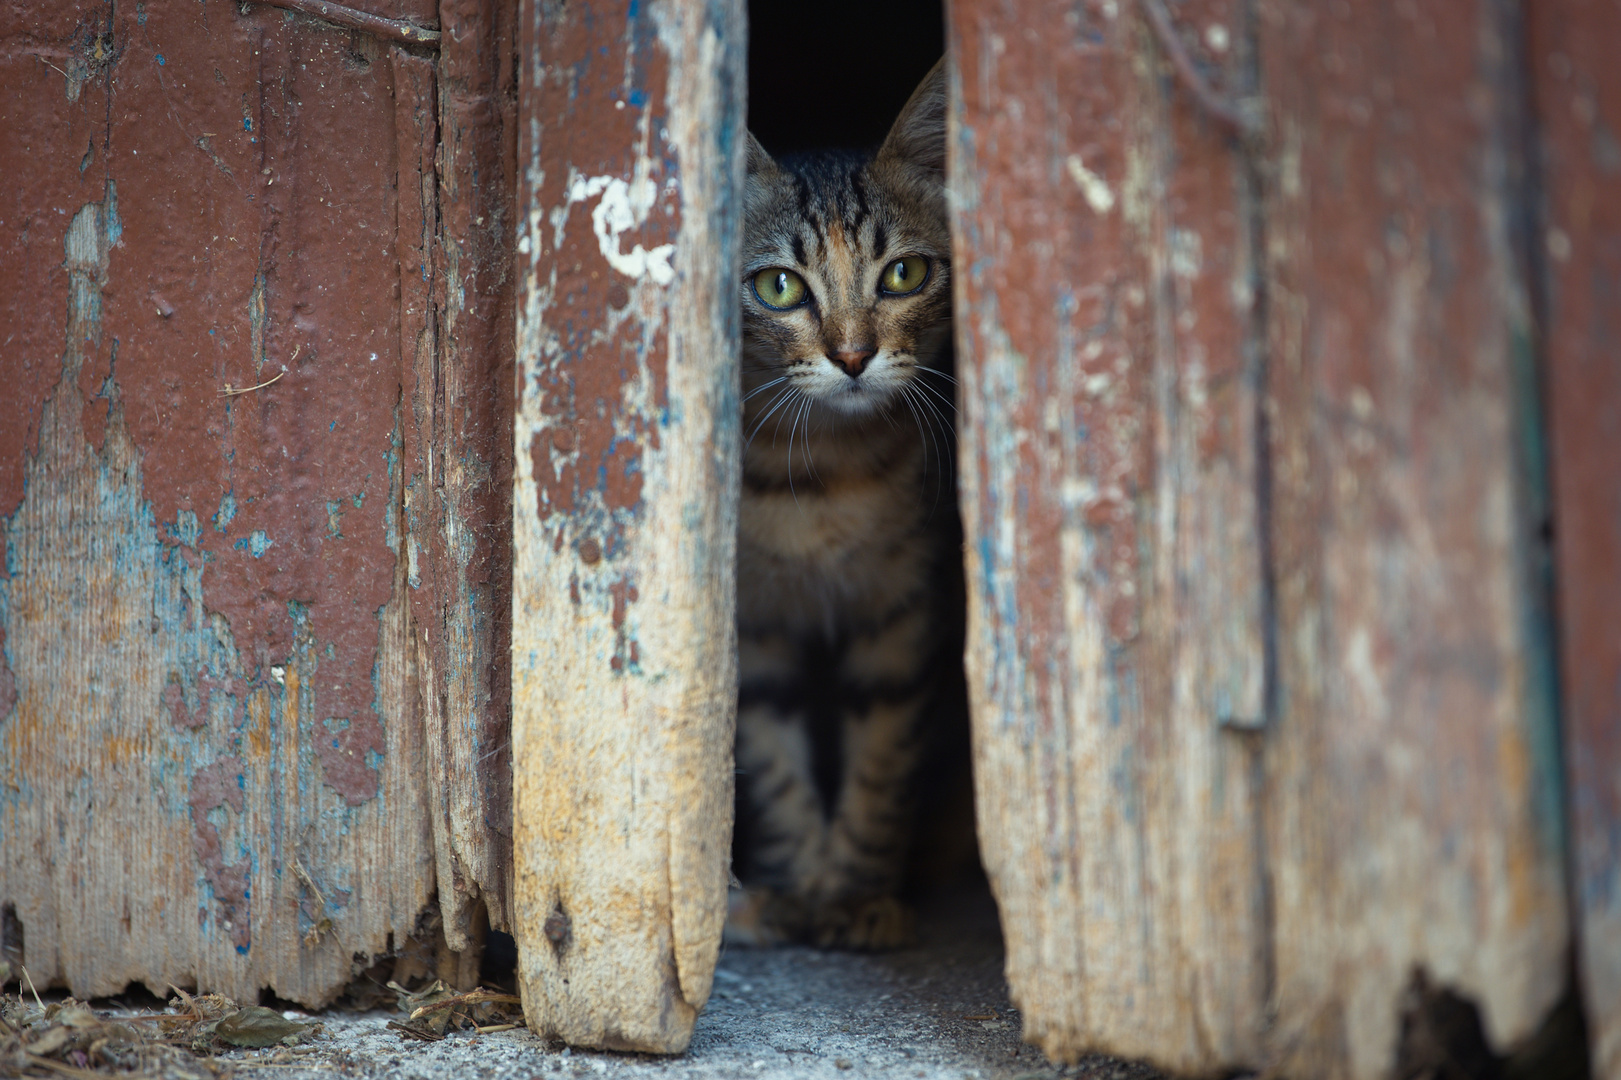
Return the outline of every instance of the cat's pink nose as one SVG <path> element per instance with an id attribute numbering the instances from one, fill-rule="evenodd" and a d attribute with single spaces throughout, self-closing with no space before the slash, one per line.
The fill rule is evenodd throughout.
<path id="1" fill-rule="evenodd" d="M 877 350 L 870 346 L 845 346 L 831 351 L 829 355 L 833 362 L 844 369 L 849 376 L 856 377 L 861 374 L 869 360 L 875 355 Z"/>

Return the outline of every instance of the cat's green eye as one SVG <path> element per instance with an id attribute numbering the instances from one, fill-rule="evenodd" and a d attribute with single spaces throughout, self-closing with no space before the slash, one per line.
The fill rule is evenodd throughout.
<path id="1" fill-rule="evenodd" d="M 894 261 L 886 267 L 880 281 L 880 290 L 887 294 L 902 295 L 914 292 L 922 286 L 927 278 L 929 269 L 929 260 L 919 256 L 908 256 Z"/>
<path id="2" fill-rule="evenodd" d="M 784 310 L 796 307 L 806 300 L 808 289 L 803 279 L 792 271 L 780 268 L 769 268 L 759 272 L 754 276 L 753 285 L 757 297 L 767 306 L 775 309 Z"/>

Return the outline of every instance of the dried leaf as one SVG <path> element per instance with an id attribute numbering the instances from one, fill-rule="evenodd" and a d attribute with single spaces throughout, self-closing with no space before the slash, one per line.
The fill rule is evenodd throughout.
<path id="1" fill-rule="evenodd" d="M 70 1044 L 73 1039 L 73 1032 L 65 1026 L 54 1026 L 46 1029 L 35 1039 L 26 1045 L 27 1051 L 41 1057 L 54 1055 Z"/>
<path id="2" fill-rule="evenodd" d="M 286 1042 L 289 1046 L 315 1030 L 320 1025 L 288 1020 L 275 1010 L 261 1006 L 248 1006 L 214 1023 L 212 1032 L 220 1041 L 236 1047 L 266 1047 Z"/>

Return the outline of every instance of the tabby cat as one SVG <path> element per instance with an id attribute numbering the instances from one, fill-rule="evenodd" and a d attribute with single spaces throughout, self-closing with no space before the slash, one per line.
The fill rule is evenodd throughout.
<path id="1" fill-rule="evenodd" d="M 884 948 L 902 944 L 911 935 L 908 910 L 896 897 L 908 839 L 913 776 L 924 747 L 947 617 L 939 608 L 956 512 L 951 475 L 951 283 L 945 186 L 945 61 L 923 80 L 875 154 L 824 153 L 776 161 L 750 136 L 742 269 L 744 449 L 738 556 L 739 703 L 737 736 L 738 824 L 734 861 L 745 886 L 727 925 L 731 941 L 805 941 L 825 947 Z"/>

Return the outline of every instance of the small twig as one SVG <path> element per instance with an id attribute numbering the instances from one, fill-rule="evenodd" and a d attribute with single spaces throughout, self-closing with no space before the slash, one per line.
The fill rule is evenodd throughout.
<path id="1" fill-rule="evenodd" d="M 1242 115 L 1239 110 L 1219 94 L 1207 83 L 1194 64 L 1160 0 L 1140 0 L 1158 42 L 1167 55 L 1183 84 L 1206 112 L 1233 135 L 1243 141 L 1248 141 L 1258 135 L 1257 125 Z"/>
<path id="2" fill-rule="evenodd" d="M 394 1020 L 389 1020 L 386 1025 L 387 1028 L 396 1030 L 408 1036 L 426 1041 L 442 1041 L 444 1037 Z"/>
<path id="3" fill-rule="evenodd" d="M 276 382 L 286 374 L 285 365 L 280 372 L 270 379 L 253 386 L 242 388 L 235 388 L 227 383 L 221 394 L 227 396 L 236 396 L 267 387 Z"/>
<path id="4" fill-rule="evenodd" d="M 25 967 L 22 967 L 21 970 L 24 980 L 26 980 L 30 991 L 35 998 L 37 1004 L 42 1011 L 45 1007 Z"/>
<path id="5" fill-rule="evenodd" d="M 93 1080 L 102 1080 L 103 1074 L 94 1071 L 77 1068 L 33 1053 L 28 1053 L 27 1058 L 31 1067 L 42 1067 L 69 1077 Z"/>
<path id="6" fill-rule="evenodd" d="M 516 1023 L 507 1023 L 478 1027 L 474 1029 L 477 1034 L 488 1034 L 514 1030 L 522 1026 L 524 1026 Z"/>
<path id="7" fill-rule="evenodd" d="M 461 1005 L 494 1003 L 509 1004 L 521 1004 L 522 999 L 515 995 L 486 991 L 481 988 L 473 991 L 447 998 L 418 1008 L 411 1014 L 410 1019 L 414 1021 L 429 1013 Z"/>
<path id="8" fill-rule="evenodd" d="M 261 1069 L 291 1069 L 313 1071 L 339 1071 L 340 1067 L 326 1063 L 302 1062 L 260 1063 L 242 1062 L 236 1064 L 232 1072 L 248 1072 Z"/>
<path id="9" fill-rule="evenodd" d="M 36 53 L 36 59 L 43 63 L 48 67 L 62 75 L 65 79 L 69 77 L 67 73 L 62 69 L 51 63 L 42 56 Z"/>

